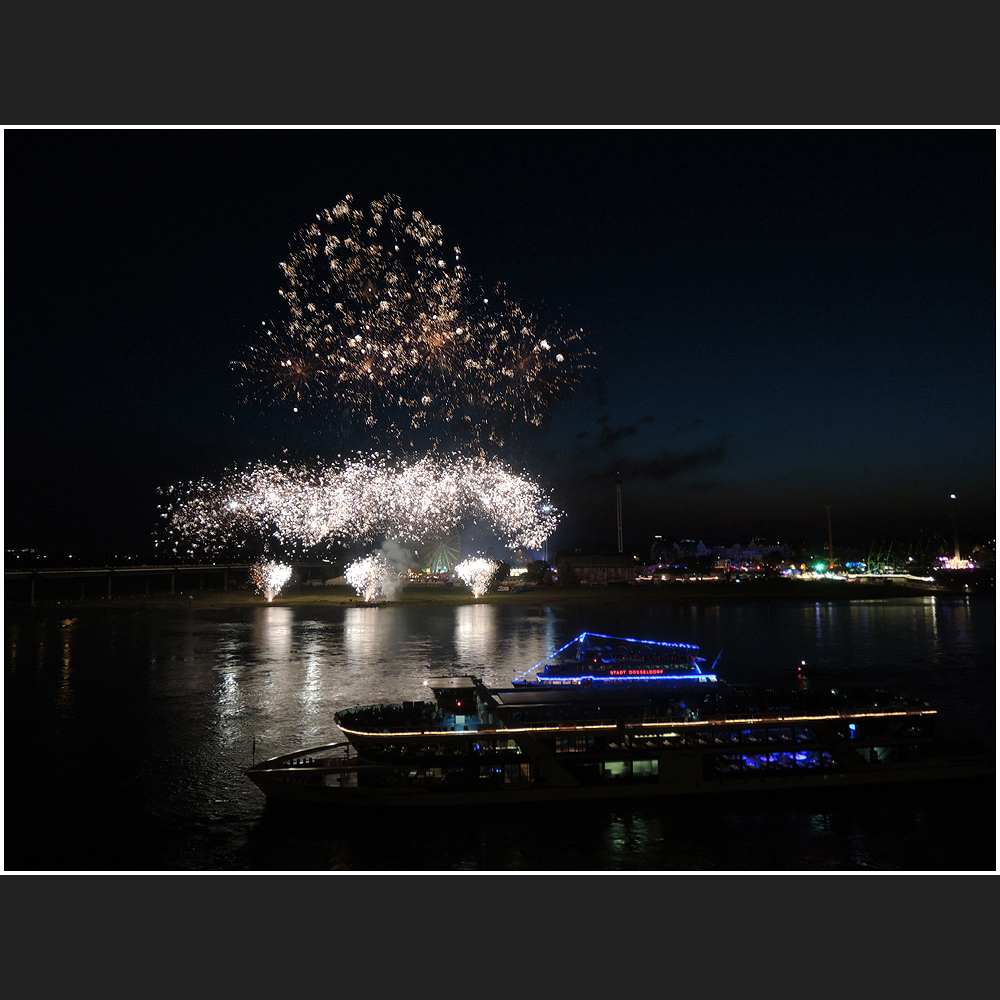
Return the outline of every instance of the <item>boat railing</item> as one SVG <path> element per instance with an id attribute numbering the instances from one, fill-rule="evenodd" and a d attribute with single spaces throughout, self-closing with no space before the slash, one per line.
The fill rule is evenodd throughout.
<path id="1" fill-rule="evenodd" d="M 287 766 L 294 766 L 306 761 L 310 762 L 329 758 L 342 756 L 345 760 L 349 759 L 353 749 L 349 741 L 340 741 L 333 743 L 325 744 L 303 749 L 290 753 L 271 758 L 254 765 L 255 768 L 263 768 L 272 769 Z"/>
<path id="2" fill-rule="evenodd" d="M 431 723 L 442 718 L 442 713 L 436 705 L 424 702 L 405 702 L 401 704 L 397 703 L 353 707 L 335 714 L 335 721 L 340 725 L 350 728 L 356 725 L 371 726 L 376 724 L 381 731 L 404 730 L 411 729 L 424 723 Z"/>

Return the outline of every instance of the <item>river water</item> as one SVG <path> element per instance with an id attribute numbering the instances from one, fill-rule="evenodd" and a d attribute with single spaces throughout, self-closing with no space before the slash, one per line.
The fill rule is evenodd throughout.
<path id="1" fill-rule="evenodd" d="M 127 600 L 96 607 L 6 608 L 5 870 L 10 871 L 954 871 L 995 869 L 995 793 L 993 780 L 895 789 L 730 795 L 703 800 L 677 798 L 646 803 L 409 812 L 404 816 L 344 816 L 339 810 L 266 808 L 264 798 L 242 773 L 255 754 L 258 759 L 338 738 L 331 716 L 345 706 L 426 698 L 425 678 L 443 673 L 472 673 L 500 685 L 585 629 L 613 635 L 695 643 L 728 681 L 792 679 L 804 659 L 816 683 L 872 685 L 928 697 L 939 709 L 939 731 L 982 741 L 995 752 L 995 603 L 992 597 L 919 597 L 859 602 L 639 599 L 608 593 L 608 600 L 539 604 L 403 604 L 380 607 L 193 603 L 170 611 Z"/>

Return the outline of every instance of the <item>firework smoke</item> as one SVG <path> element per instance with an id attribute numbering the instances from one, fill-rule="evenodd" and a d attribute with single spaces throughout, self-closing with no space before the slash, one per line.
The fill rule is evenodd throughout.
<path id="1" fill-rule="evenodd" d="M 345 579 L 366 602 L 380 599 L 391 600 L 395 598 L 403 586 L 403 580 L 413 562 L 409 552 L 391 540 L 387 540 L 382 543 L 380 551 L 357 560 L 349 565 L 345 572 Z"/>

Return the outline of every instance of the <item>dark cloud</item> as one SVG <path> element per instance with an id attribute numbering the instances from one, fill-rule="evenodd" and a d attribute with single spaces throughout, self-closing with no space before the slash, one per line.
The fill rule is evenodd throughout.
<path id="1" fill-rule="evenodd" d="M 696 429 L 704 423 L 702 417 L 695 417 L 691 420 L 683 423 L 679 423 L 672 427 L 669 433 L 676 436 Z M 647 418 L 651 420 L 653 418 Z"/>
<path id="2" fill-rule="evenodd" d="M 644 458 L 626 457 L 610 463 L 591 471 L 591 478 L 595 480 L 603 480 L 612 474 L 619 474 L 633 479 L 640 478 L 657 482 L 665 482 L 685 473 L 709 467 L 721 462 L 727 455 L 725 444 L 720 442 L 703 448 L 680 453 L 662 451 L 655 456 Z"/>
<path id="3" fill-rule="evenodd" d="M 711 494 L 717 491 L 722 485 L 719 481 L 707 480 L 703 480 L 696 482 L 685 485 L 686 491 L 691 494 Z"/>
<path id="4" fill-rule="evenodd" d="M 580 391 L 581 396 L 588 401 L 596 402 L 597 406 L 602 407 L 607 406 L 609 402 L 609 395 L 605 389 L 602 377 L 599 375 L 594 375 L 591 379 L 584 383 Z"/>
<path id="5" fill-rule="evenodd" d="M 599 445 L 603 450 L 607 451 L 613 448 L 618 442 L 624 438 L 632 436 L 638 432 L 638 428 L 634 425 L 624 425 L 614 428 L 610 428 L 606 426 L 602 426 Z"/>

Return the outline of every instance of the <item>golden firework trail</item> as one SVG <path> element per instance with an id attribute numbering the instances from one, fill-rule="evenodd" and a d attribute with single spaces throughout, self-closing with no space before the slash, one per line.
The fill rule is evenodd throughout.
<path id="1" fill-rule="evenodd" d="M 417 431 L 436 444 L 446 440 L 480 447 L 503 446 L 520 428 L 540 427 L 552 405 L 576 386 L 589 366 L 582 330 L 542 323 L 537 315 L 510 300 L 501 286 L 488 295 L 468 279 L 458 247 L 448 248 L 441 229 L 418 212 L 406 213 L 397 196 L 387 195 L 359 208 L 350 195 L 297 233 L 282 268 L 283 278 L 279 291 L 288 311 L 281 321 L 262 324 L 259 337 L 239 362 L 246 399 L 268 402 L 299 414 L 318 413 L 363 429 L 372 442 L 404 443 Z"/>

